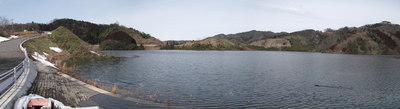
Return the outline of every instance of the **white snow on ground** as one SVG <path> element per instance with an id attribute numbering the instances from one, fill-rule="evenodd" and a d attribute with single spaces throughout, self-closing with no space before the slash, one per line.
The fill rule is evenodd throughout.
<path id="1" fill-rule="evenodd" d="M 10 39 L 3 37 L 0 36 L 0 43 L 4 41 L 10 40 Z"/>
<path id="2" fill-rule="evenodd" d="M 50 47 L 48 48 L 58 53 L 62 52 L 62 50 L 60 48 L 56 47 Z"/>
<path id="3" fill-rule="evenodd" d="M 48 35 L 52 34 L 52 32 L 46 31 L 45 34 L 50 34 Z"/>
<path id="4" fill-rule="evenodd" d="M 99 56 L 100 56 L 100 54 L 94 51 L 90 51 L 90 52 Z"/>
<path id="5" fill-rule="evenodd" d="M 32 55 L 33 58 L 38 61 L 47 66 L 48 66 L 58 69 L 55 65 L 45 59 L 48 59 L 43 55 L 40 54 L 36 52 L 35 51 Z"/>
<path id="6" fill-rule="evenodd" d="M 7 38 L 0 36 L 0 43 L 5 41 L 10 40 L 15 38 L 19 38 L 20 37 L 16 35 L 12 35 L 8 38 Z"/>
<path id="7" fill-rule="evenodd" d="M 19 38 L 19 36 L 17 35 L 12 35 L 8 38 L 11 39 Z"/>

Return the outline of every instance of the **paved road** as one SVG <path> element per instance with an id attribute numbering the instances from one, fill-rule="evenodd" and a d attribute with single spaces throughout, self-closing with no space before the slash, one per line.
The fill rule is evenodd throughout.
<path id="1" fill-rule="evenodd" d="M 20 43 L 22 43 L 25 38 L 20 38 L 22 39 L 17 39 L 4 42 L 1 42 L 0 45 L 0 74 L 1 74 L 11 69 L 23 61 L 24 57 L 24 53 L 21 51 L 19 47 Z"/>

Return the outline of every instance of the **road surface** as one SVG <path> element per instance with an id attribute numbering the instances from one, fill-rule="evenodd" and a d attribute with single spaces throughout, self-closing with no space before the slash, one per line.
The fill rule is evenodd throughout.
<path id="1" fill-rule="evenodd" d="M 0 74 L 1 74 L 11 69 L 16 66 L 23 61 L 24 57 L 24 53 L 20 50 L 19 45 L 26 39 L 24 38 L 20 38 L 22 39 L 17 39 L 11 40 L 4 42 L 0 42 Z"/>

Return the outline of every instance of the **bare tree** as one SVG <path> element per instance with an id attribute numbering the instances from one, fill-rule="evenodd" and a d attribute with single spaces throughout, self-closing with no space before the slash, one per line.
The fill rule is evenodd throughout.
<path id="1" fill-rule="evenodd" d="M 7 28 L 6 30 L 7 27 L 6 26 L 10 25 L 11 21 L 5 17 L 1 17 L 0 15 L 0 36 L 8 36 L 7 31 L 6 33 Z"/>
<path id="2" fill-rule="evenodd" d="M 11 24 L 11 20 L 7 19 L 9 18 L 3 17 L 0 16 L 0 27 L 4 27 L 3 28 L 6 26 Z"/>
<path id="3" fill-rule="evenodd" d="M 323 31 L 328 32 L 333 32 L 334 30 L 330 28 L 327 28 Z"/>

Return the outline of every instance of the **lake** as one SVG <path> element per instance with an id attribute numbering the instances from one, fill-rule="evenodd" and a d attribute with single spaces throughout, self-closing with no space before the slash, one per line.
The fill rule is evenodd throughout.
<path id="1" fill-rule="evenodd" d="M 124 58 L 98 61 L 78 67 L 77 74 L 86 80 L 95 80 L 99 84 L 110 87 L 116 85 L 121 90 L 121 94 L 151 101 L 168 104 L 175 106 L 182 106 L 198 108 L 322 108 L 326 107 L 333 108 L 400 108 L 400 59 L 393 56 L 373 55 L 358 55 L 328 54 L 305 52 L 248 51 L 185 51 L 173 50 L 169 51 L 159 50 L 157 51 L 104 51 L 104 53 L 117 56 L 121 56 Z"/>

